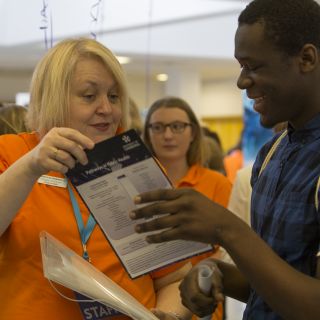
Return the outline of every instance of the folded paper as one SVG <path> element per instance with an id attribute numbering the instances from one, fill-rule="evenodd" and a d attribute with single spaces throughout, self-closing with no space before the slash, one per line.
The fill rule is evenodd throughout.
<path id="1" fill-rule="evenodd" d="M 84 259 L 60 242 L 47 232 L 43 231 L 40 235 L 40 239 L 43 265 L 44 276 L 48 279 L 64 286 L 79 293 L 127 315 L 133 319 L 138 320 L 155 320 L 159 319 L 133 297 L 109 278 Z"/>

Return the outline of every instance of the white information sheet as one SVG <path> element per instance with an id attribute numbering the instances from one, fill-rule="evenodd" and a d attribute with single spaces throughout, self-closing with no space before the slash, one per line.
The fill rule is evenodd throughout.
<path id="1" fill-rule="evenodd" d="M 134 226 L 142 221 L 134 221 L 129 218 L 129 212 L 136 208 L 133 199 L 137 194 L 148 191 L 172 187 L 168 179 L 140 138 L 133 129 L 122 134 L 97 144 L 93 150 L 87 151 L 89 162 L 86 166 L 79 164 L 73 169 L 69 171 L 67 175 L 101 228 L 131 278 L 137 277 L 183 259 L 211 250 L 212 246 L 196 242 L 180 240 L 157 244 L 150 244 L 145 241 L 146 234 L 137 234 L 134 230 Z"/>

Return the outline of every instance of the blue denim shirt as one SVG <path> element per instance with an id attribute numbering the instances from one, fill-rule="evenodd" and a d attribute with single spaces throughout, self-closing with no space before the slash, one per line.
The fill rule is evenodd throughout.
<path id="1" fill-rule="evenodd" d="M 253 189 L 251 203 L 251 221 L 252 227 L 261 238 L 284 260 L 296 269 L 310 276 L 315 276 L 317 259 L 316 255 L 319 250 L 320 236 L 320 215 L 315 206 L 315 195 L 317 181 L 320 175 L 320 114 L 307 123 L 303 129 L 295 130 L 289 126 L 288 135 L 283 138 L 266 167 L 259 177 L 260 168 L 268 152 L 278 137 L 275 137 L 260 150 L 253 168 L 251 182 Z M 258 320 L 269 320 L 282 319 L 279 315 L 275 314 L 257 293 L 252 288 L 243 319 Z M 258 260 L 265 257 L 257 257 Z"/>

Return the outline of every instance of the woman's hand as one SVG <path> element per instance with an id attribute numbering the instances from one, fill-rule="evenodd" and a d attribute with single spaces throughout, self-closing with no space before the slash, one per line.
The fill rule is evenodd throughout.
<path id="1" fill-rule="evenodd" d="M 29 167 L 32 173 L 36 176 L 40 176 L 50 171 L 60 172 L 64 174 L 70 169 L 74 167 L 77 161 L 84 165 L 88 162 L 84 149 L 92 149 L 94 146 L 94 142 L 90 139 L 76 130 L 69 128 L 53 128 L 42 138 L 40 142 L 28 155 L 30 164 Z"/>
<path id="2" fill-rule="evenodd" d="M 210 258 L 209 258 L 202 261 L 192 268 L 182 281 L 179 287 L 181 296 L 182 304 L 187 308 L 193 313 L 201 317 L 212 314 L 215 310 L 219 302 L 221 302 L 224 300 L 222 280 L 223 277 L 221 272 L 215 262 Z M 211 289 L 209 294 L 207 295 L 201 292 L 198 283 L 198 278 L 199 272 L 204 265 L 208 267 L 212 270 L 211 283 Z"/>

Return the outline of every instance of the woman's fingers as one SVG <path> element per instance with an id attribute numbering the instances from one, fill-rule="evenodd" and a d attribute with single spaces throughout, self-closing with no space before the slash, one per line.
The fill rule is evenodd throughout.
<path id="1" fill-rule="evenodd" d="M 84 149 L 90 149 L 94 147 L 94 143 L 93 141 L 76 130 L 68 128 L 53 128 L 43 137 L 37 147 L 31 151 L 30 157 L 31 161 L 30 167 L 33 173 L 37 175 L 41 175 L 49 171 L 55 171 L 63 173 L 63 174 L 75 166 L 76 162 L 80 162 L 82 164 L 86 164 L 88 160 Z"/>
<path id="2" fill-rule="evenodd" d="M 89 138 L 83 134 L 78 131 L 74 129 L 68 128 L 53 128 L 57 130 L 58 134 L 64 137 L 69 140 L 73 141 L 83 149 L 92 149 L 94 146 L 94 142 Z"/>
<path id="3" fill-rule="evenodd" d="M 63 156 L 59 155 L 62 161 L 66 161 L 66 163 L 70 163 L 72 165 L 72 161 L 67 157 L 65 153 L 67 153 L 73 157 L 77 161 L 84 165 L 87 164 L 88 160 L 86 154 L 84 150 L 87 149 L 93 149 L 94 145 L 93 141 L 84 135 L 77 131 L 73 129 L 67 128 L 55 128 L 57 132 L 54 132 L 54 145 L 57 149 L 66 152 L 61 155 Z M 71 168 L 74 166 L 70 166 L 72 167 L 68 167 Z"/>
<path id="4" fill-rule="evenodd" d="M 69 153 L 65 151 L 62 149 L 57 149 L 57 150 L 54 155 L 54 160 L 59 163 L 70 169 L 74 167 L 76 163 L 76 159 Z"/>
<path id="5" fill-rule="evenodd" d="M 62 172 L 60 173 L 66 174 L 69 169 L 69 167 L 61 163 L 56 161 L 57 160 L 51 160 L 51 159 L 47 161 L 47 164 L 45 170 L 41 173 L 43 174 L 49 171 Z"/>

